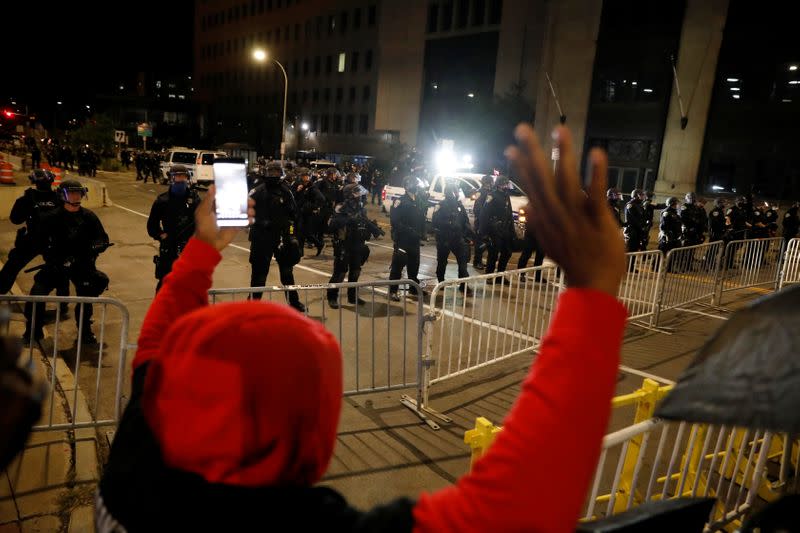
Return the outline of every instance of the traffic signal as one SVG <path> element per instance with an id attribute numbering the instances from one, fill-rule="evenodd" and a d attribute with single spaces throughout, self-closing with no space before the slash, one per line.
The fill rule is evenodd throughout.
<path id="1" fill-rule="evenodd" d="M 13 111 L 6 109 L 3 111 L 3 115 L 7 118 L 12 118 L 16 115 L 15 114 Z"/>

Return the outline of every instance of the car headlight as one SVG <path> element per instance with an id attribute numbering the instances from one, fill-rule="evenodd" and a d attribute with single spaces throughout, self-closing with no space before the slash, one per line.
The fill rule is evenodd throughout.
<path id="1" fill-rule="evenodd" d="M 520 215 L 522 216 L 519 216 L 519 222 L 521 223 L 525 223 L 526 221 L 526 217 L 524 215 Z"/>

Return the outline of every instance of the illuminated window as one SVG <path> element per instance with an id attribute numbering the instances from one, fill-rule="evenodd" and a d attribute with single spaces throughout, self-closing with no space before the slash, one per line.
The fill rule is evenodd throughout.
<path id="1" fill-rule="evenodd" d="M 345 70 L 346 62 L 346 53 L 342 51 L 339 55 L 338 64 L 338 72 L 342 74 Z"/>

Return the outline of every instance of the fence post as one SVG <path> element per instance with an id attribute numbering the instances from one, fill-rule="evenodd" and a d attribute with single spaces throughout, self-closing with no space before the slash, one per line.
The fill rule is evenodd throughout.
<path id="1" fill-rule="evenodd" d="M 728 255 L 732 242 L 724 243 L 717 255 L 717 266 L 715 270 L 715 289 L 711 304 L 713 306 L 717 306 L 721 305 L 723 288 L 727 274 Z"/>
<path id="2" fill-rule="evenodd" d="M 635 494 L 636 488 L 632 486 L 634 472 L 637 464 L 644 435 L 638 435 L 629 442 L 620 476 L 616 498 L 614 504 L 614 514 L 626 511 L 629 494 L 634 493 L 634 502 L 638 503 L 642 500 L 640 495 Z M 649 378 L 645 378 L 640 389 L 634 394 L 640 394 L 641 398 L 637 402 L 633 425 L 643 422 L 652 418 L 654 414 L 656 405 L 662 393 L 657 382 Z"/>

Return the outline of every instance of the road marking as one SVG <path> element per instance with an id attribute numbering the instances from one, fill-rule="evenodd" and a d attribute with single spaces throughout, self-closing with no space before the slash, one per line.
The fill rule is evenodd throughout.
<path id="1" fill-rule="evenodd" d="M 114 202 L 113 206 L 129 212 L 136 215 L 140 216 L 144 218 L 149 218 L 149 216 L 140 212 L 124 207 Z"/>

